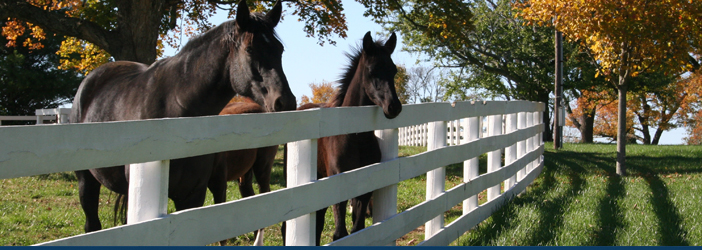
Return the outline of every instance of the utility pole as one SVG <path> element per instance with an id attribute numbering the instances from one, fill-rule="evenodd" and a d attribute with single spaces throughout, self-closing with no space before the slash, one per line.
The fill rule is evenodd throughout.
<path id="1" fill-rule="evenodd" d="M 555 84 L 554 82 L 555 88 L 554 115 L 553 123 L 554 141 L 554 149 L 562 148 L 562 126 L 560 123 L 561 120 L 565 121 L 565 117 L 560 117 L 564 115 L 560 112 L 563 107 L 561 107 L 562 96 L 563 92 L 562 88 L 563 70 L 563 61 L 562 38 L 562 33 L 556 30 L 555 35 Z"/>

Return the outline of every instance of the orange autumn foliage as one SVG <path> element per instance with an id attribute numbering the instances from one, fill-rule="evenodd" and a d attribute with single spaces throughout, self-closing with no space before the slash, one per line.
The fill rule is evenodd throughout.
<path id="1" fill-rule="evenodd" d="M 310 83 L 309 85 L 312 90 L 312 96 L 311 98 L 305 95 L 301 97 L 300 105 L 311 103 L 325 103 L 330 102 L 333 97 L 337 92 L 337 88 L 330 82 L 323 81 L 319 84 L 315 83 Z"/>

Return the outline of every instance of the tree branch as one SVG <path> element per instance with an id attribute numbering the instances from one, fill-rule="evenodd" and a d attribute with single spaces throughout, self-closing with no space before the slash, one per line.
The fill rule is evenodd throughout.
<path id="1" fill-rule="evenodd" d="M 23 21 L 28 22 L 41 27 L 48 32 L 74 37 L 90 42 L 110 52 L 110 44 L 108 41 L 113 40 L 113 33 L 104 29 L 95 23 L 85 20 L 66 16 L 60 11 L 47 11 L 32 5 L 23 0 L 3 0 L 0 4 L 0 19 L 14 18 Z"/>

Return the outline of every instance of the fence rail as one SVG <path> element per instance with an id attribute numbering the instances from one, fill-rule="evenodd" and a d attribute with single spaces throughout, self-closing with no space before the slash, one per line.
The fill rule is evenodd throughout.
<path id="1" fill-rule="evenodd" d="M 59 124 L 65 124 L 69 123 L 69 117 L 71 109 L 67 108 L 57 108 L 53 109 L 39 109 L 35 111 L 36 116 L 0 116 L 0 125 L 2 125 L 2 121 L 36 121 L 37 124 L 43 124 L 44 121 L 51 120 L 55 120 Z"/>
<path id="2" fill-rule="evenodd" d="M 158 174 L 167 171 L 168 162 L 164 160 L 232 150 L 290 143 L 289 158 L 296 159 L 296 164 L 288 164 L 288 188 L 235 201 L 167 214 L 160 208 L 130 208 L 130 212 L 145 213 L 156 210 L 154 218 L 130 219 L 129 224 L 39 244 L 45 245 L 203 245 L 233 237 L 287 220 L 294 226 L 288 226 L 290 244 L 309 244 L 313 238 L 314 212 L 319 209 L 374 190 L 374 220 L 378 223 L 329 245 L 386 245 L 422 224 L 427 223 L 428 232 L 422 245 L 445 245 L 487 217 L 513 195 L 522 191 L 541 172 L 543 147 L 540 135 L 544 128 L 540 118 L 544 104 L 523 101 L 483 102 L 436 103 L 404 106 L 402 115 L 388 121 L 378 107 L 333 108 L 276 113 L 61 125 L 13 126 L 0 128 L 0 139 L 16 142 L 11 145 L 0 143 L 0 179 L 145 162 L 152 162 L 141 166 Z M 383 149 L 383 162 L 319 180 L 313 180 L 316 169 L 316 139 L 321 137 L 375 130 Z M 432 187 L 428 200 L 397 215 L 397 183 L 429 172 L 434 174 L 427 185 Z M 397 158 L 397 145 L 403 141 L 396 128 L 412 126 L 432 122 L 427 128 L 433 145 L 430 151 L 409 157 Z M 444 189 L 444 166 L 461 162 L 465 165 L 464 183 L 449 190 Z M 506 166 L 493 165 L 490 172 L 477 176 L 477 156 L 494 151 L 497 158 L 504 150 Z M 463 216 L 445 227 L 441 214 L 460 202 L 465 203 Z M 468 139 L 447 143 L 446 121 L 460 120 L 467 120 L 461 130 L 456 129 L 455 134 Z M 491 131 L 487 137 L 477 136 L 477 127 L 482 117 L 491 117 L 500 122 L 493 128 L 506 131 Z M 477 193 L 505 182 L 504 191 L 489 195 L 487 204 L 477 205 Z M 162 184 L 153 191 L 165 200 Z M 502 126 L 502 117 L 514 126 Z M 130 202 L 140 199 L 130 192 Z"/>

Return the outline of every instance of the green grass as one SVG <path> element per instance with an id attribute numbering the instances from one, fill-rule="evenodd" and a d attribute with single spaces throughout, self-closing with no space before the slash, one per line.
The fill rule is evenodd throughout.
<path id="1" fill-rule="evenodd" d="M 627 147 L 628 177 L 619 177 L 614 174 L 615 146 L 602 144 L 565 144 L 562 150 L 554 151 L 551 144 L 546 144 L 545 167 L 542 173 L 524 194 L 517 197 L 487 220 L 462 236 L 450 245 L 490 245 L 702 245 L 702 227 L 698 227 L 702 204 L 700 189 L 702 166 L 702 146 L 653 146 L 631 145 Z M 77 183 L 72 172 L 0 180 L 0 245 L 29 245 L 83 233 L 84 217 L 78 201 Z M 426 175 L 421 175 L 398 184 L 398 213 L 425 200 Z M 100 205 L 100 216 L 104 228 L 112 227 L 112 207 L 115 196 L 103 187 Z M 450 188 L 462 182 L 462 164 L 447 166 L 446 188 Z M 279 151 L 272 175 L 272 190 L 283 187 L 282 151 Z M 423 227 L 419 227 L 397 241 L 397 245 L 414 245 L 424 240 Z M 266 228 L 266 245 L 283 245 L 279 224 Z M 330 242 L 333 231 L 332 212 L 327 210 L 322 244 Z M 253 243 L 253 233 L 228 240 L 228 245 L 249 245 Z M 461 215 L 462 207 L 458 204 L 444 214 L 447 224 Z M 423 153 L 424 147 L 400 147 L 400 157 Z M 236 183 L 230 183 L 227 193 L 228 201 L 240 198 Z M 486 170 L 486 155 L 481 155 L 479 162 L 481 175 Z M 206 205 L 214 203 L 208 191 Z M 486 201 L 484 192 L 479 195 L 480 203 Z M 351 228 L 350 214 L 347 218 L 347 231 Z M 367 226 L 371 224 L 370 218 L 365 221 Z M 171 203 L 169 211 L 175 211 Z"/>
<path id="2" fill-rule="evenodd" d="M 552 144 L 546 144 L 545 167 L 542 173 L 526 192 L 498 211 L 490 218 L 458 239 L 456 245 L 517 246 L 535 245 L 566 246 L 697 245 L 702 244 L 702 230 L 698 219 L 702 214 L 700 193 L 702 165 L 702 146 L 655 146 L 627 145 L 627 158 L 628 176 L 620 177 L 615 174 L 615 163 L 616 149 L 614 145 L 596 144 L 565 144 L 564 149 L 557 151 L 552 150 Z"/>

